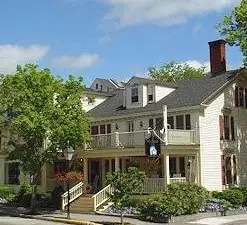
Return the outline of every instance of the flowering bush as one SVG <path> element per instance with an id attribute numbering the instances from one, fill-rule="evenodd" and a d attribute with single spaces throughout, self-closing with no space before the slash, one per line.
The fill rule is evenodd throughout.
<path id="1" fill-rule="evenodd" d="M 84 177 L 83 173 L 74 171 L 70 171 L 72 172 L 66 172 L 58 173 L 54 175 L 54 178 L 59 181 L 69 181 L 73 182 L 78 181 L 83 181 Z"/>

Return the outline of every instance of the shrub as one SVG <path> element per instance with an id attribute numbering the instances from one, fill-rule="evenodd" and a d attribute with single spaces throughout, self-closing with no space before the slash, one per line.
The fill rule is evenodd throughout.
<path id="1" fill-rule="evenodd" d="M 138 209 L 140 214 L 140 218 L 144 220 L 157 222 L 161 222 L 166 221 L 173 215 L 175 215 L 178 210 L 178 206 L 175 198 L 173 198 L 169 195 L 158 194 L 153 196 L 152 196 L 144 200 Z"/>
<path id="2" fill-rule="evenodd" d="M 58 185 L 60 186 L 56 186 L 53 190 L 51 194 L 51 198 L 53 205 L 56 209 L 61 209 L 62 202 L 61 195 L 65 192 L 63 188 L 61 187 L 63 186 Z"/>
<path id="3" fill-rule="evenodd" d="M 0 198 L 6 199 L 6 200 L 10 202 L 14 200 L 15 196 L 14 190 L 10 187 L 6 186 L 0 186 Z"/>
<path id="4" fill-rule="evenodd" d="M 22 205 L 27 206 L 31 205 L 26 203 L 29 201 L 27 199 L 29 198 L 28 195 L 31 195 L 32 191 L 32 188 L 30 184 L 23 183 L 20 187 L 16 197 L 16 201 Z"/>
<path id="5" fill-rule="evenodd" d="M 243 196 L 243 205 L 246 206 L 247 206 L 247 188 L 243 187 L 241 188 L 234 188 L 232 189 L 240 190 L 242 192 Z"/>
<path id="6" fill-rule="evenodd" d="M 138 208 L 142 203 L 144 201 L 150 196 L 147 195 L 134 195 L 130 197 L 127 201 L 124 206 L 127 207 L 131 207 Z"/>
<path id="7" fill-rule="evenodd" d="M 178 214 L 191 214 L 199 212 L 200 209 L 202 205 L 204 205 L 209 198 L 209 194 L 207 190 L 204 188 L 195 184 L 187 183 L 176 183 L 168 185 L 167 191 L 164 192 L 165 196 L 167 194 L 172 196 L 177 199 L 178 209 L 177 215 Z"/>
<path id="8" fill-rule="evenodd" d="M 229 202 L 235 207 L 237 207 L 243 205 L 244 200 L 244 196 L 242 192 L 240 191 L 242 190 L 234 189 L 228 189 L 221 192 L 215 192 L 213 193 L 213 197 L 220 199 L 224 199 Z"/>

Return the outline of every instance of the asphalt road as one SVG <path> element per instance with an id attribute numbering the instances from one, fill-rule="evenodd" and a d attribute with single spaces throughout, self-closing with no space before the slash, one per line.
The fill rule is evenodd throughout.
<path id="1" fill-rule="evenodd" d="M 39 220 L 31 219 L 20 218 L 16 217 L 0 216 L 0 225 L 64 225 L 64 223 L 60 223 L 48 221 Z"/>

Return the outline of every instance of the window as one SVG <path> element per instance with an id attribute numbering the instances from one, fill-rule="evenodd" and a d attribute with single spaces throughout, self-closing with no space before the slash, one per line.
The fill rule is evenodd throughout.
<path id="1" fill-rule="evenodd" d="M 185 125 L 186 127 L 185 126 L 186 130 L 191 130 L 191 119 L 189 114 L 185 115 Z"/>
<path id="2" fill-rule="evenodd" d="M 163 118 L 156 118 L 156 128 L 157 130 L 161 130 L 163 127 Z"/>
<path id="3" fill-rule="evenodd" d="M 105 125 L 100 125 L 100 134 L 105 134 L 106 132 Z"/>
<path id="4" fill-rule="evenodd" d="M 185 177 L 185 158 L 183 157 L 179 157 L 179 165 L 181 177 Z"/>
<path id="5" fill-rule="evenodd" d="M 92 126 L 91 129 L 91 135 L 98 135 L 98 126 Z"/>
<path id="6" fill-rule="evenodd" d="M 96 83 L 96 89 L 98 89 L 98 83 Z"/>
<path id="7" fill-rule="evenodd" d="M 184 129 L 184 116 L 183 115 L 180 115 L 176 116 L 176 129 Z"/>
<path id="8" fill-rule="evenodd" d="M 148 97 L 148 102 L 153 102 L 153 94 L 149 94 Z"/>
<path id="9" fill-rule="evenodd" d="M 173 177 L 174 174 L 176 174 L 176 158 L 175 157 L 171 157 L 169 161 L 169 167 L 170 173 L 170 177 Z"/>
<path id="10" fill-rule="evenodd" d="M 131 120 L 129 123 L 128 121 L 128 132 L 133 132 L 134 130 L 134 124 Z"/>
<path id="11" fill-rule="evenodd" d="M 230 140 L 230 127 L 229 120 L 229 116 L 224 116 L 224 132 L 225 140 Z"/>
<path id="12" fill-rule="evenodd" d="M 149 119 L 149 127 L 153 129 L 154 127 L 154 120 L 153 119 Z"/>
<path id="13" fill-rule="evenodd" d="M 132 103 L 138 102 L 139 101 L 138 96 L 138 88 L 132 88 L 131 91 L 131 99 Z"/>
<path id="14" fill-rule="evenodd" d="M 6 166 L 7 177 L 6 184 L 11 184 L 16 185 L 20 184 L 19 178 L 20 172 L 19 167 L 19 163 L 15 163 L 17 162 L 13 163 L 7 163 Z"/>
<path id="15" fill-rule="evenodd" d="M 100 89 L 102 92 L 103 88 L 103 85 L 100 85 Z"/>
<path id="16" fill-rule="evenodd" d="M 239 106 L 242 107 L 244 106 L 244 89 L 241 87 L 239 87 Z"/>
<path id="17" fill-rule="evenodd" d="M 170 117 L 167 117 L 168 128 L 173 129 L 174 129 L 174 120 L 173 116 L 168 116 Z"/>

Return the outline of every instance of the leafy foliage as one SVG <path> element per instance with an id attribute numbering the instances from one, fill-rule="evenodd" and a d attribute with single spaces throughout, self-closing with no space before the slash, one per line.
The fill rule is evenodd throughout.
<path id="1" fill-rule="evenodd" d="M 11 202 L 12 201 L 14 200 L 15 196 L 15 194 L 13 188 L 7 186 L 1 185 L 0 188 L 0 198 L 6 199 L 6 200 Z"/>
<path id="2" fill-rule="evenodd" d="M 81 96 L 84 90 L 82 77 L 77 79 L 72 76 L 66 81 L 52 76 L 51 72 L 47 69 L 40 70 L 37 65 L 28 64 L 23 67 L 18 66 L 15 75 L 2 75 L 0 78 L 0 107 L 2 116 L 1 121 L 5 128 L 9 130 L 11 135 L 9 159 L 14 160 L 18 160 L 22 169 L 25 174 L 29 174 L 32 178 L 33 189 L 33 193 L 36 193 L 37 178 L 41 171 L 42 166 L 46 163 L 52 162 L 57 155 L 57 149 L 64 150 L 70 146 L 74 148 L 83 146 L 83 144 L 89 140 L 88 127 L 88 121 L 82 108 Z"/>
<path id="3" fill-rule="evenodd" d="M 77 181 L 81 181 L 85 178 L 84 177 L 83 173 L 74 171 L 69 171 L 71 172 L 59 173 L 55 174 L 54 178 L 59 181 L 69 181 L 73 182 Z"/>
<path id="4" fill-rule="evenodd" d="M 111 199 L 116 207 L 117 208 L 121 210 L 121 222 L 123 225 L 123 217 L 122 210 L 130 198 L 130 196 L 141 191 L 142 185 L 146 176 L 144 172 L 139 171 L 136 167 L 128 167 L 126 172 L 122 172 L 118 171 L 113 173 L 114 174 L 108 173 L 107 176 L 107 182 L 113 186 L 113 194 L 111 195 Z"/>
<path id="5" fill-rule="evenodd" d="M 244 200 L 244 196 L 242 192 L 240 191 L 242 190 L 234 189 L 228 189 L 221 192 L 215 192 L 211 195 L 214 197 L 219 199 L 223 199 L 229 202 L 235 207 L 237 207 L 243 205 Z"/>
<path id="6" fill-rule="evenodd" d="M 185 63 L 185 64 L 178 63 L 173 61 L 166 63 L 159 68 L 152 67 L 148 69 L 148 76 L 152 79 L 163 82 L 169 82 L 182 80 L 189 79 L 198 78 L 202 77 L 205 72 L 205 67 L 198 68 L 198 69 L 191 66 Z"/>
<path id="7" fill-rule="evenodd" d="M 241 51 L 242 51 L 244 58 L 244 65 L 247 66 L 247 0 L 242 0 L 239 6 L 235 7 L 232 12 L 230 16 L 225 16 L 223 20 L 217 27 L 221 35 L 225 37 L 228 44 L 231 46 L 236 45 L 234 46 L 239 46 Z"/>
<path id="8" fill-rule="evenodd" d="M 208 193 L 206 189 L 197 185 L 188 183 L 175 183 L 167 186 L 169 187 L 163 192 L 157 195 L 154 195 L 147 199 L 143 201 L 139 208 L 141 218 L 146 220 L 153 221 L 161 221 L 166 218 L 175 215 L 190 214 L 195 213 L 199 211 L 202 205 L 204 205 L 209 197 Z"/>

